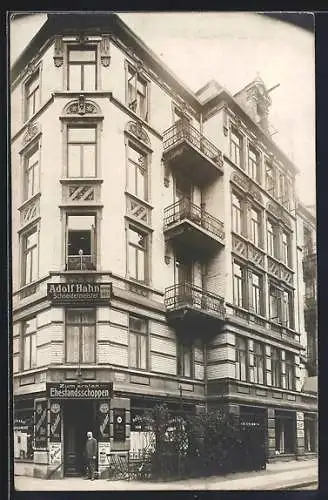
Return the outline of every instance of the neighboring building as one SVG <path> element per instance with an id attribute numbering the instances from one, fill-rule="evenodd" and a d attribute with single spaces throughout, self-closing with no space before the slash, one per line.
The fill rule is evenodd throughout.
<path id="1" fill-rule="evenodd" d="M 305 331 L 298 283 L 302 279 L 302 249 L 297 245 L 294 188 L 297 169 L 270 139 L 268 116 L 271 96 L 259 78 L 233 97 L 214 81 L 192 94 L 115 14 L 51 14 L 12 66 L 11 131 L 13 306 L 13 377 L 16 474 L 67 476 L 82 473 L 81 454 L 86 431 L 92 429 L 99 442 L 98 469 L 105 469 L 108 450 L 120 452 L 138 448 L 138 417 L 155 404 L 166 401 L 172 411 L 194 412 L 205 405 L 224 408 L 260 426 L 268 460 L 302 458 L 316 450 L 316 425 L 317 399 L 314 393 L 304 391 L 301 368 L 302 341 Z M 304 449 L 304 425 L 309 425 L 313 447 Z"/>

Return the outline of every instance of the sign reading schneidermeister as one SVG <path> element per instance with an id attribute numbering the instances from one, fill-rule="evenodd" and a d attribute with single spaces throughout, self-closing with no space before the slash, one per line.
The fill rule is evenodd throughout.
<path id="1" fill-rule="evenodd" d="M 103 399 L 109 400 L 112 396 L 113 388 L 113 382 L 99 383 L 50 383 L 52 382 L 46 384 L 47 397 L 57 399 L 94 399 L 98 400 Z"/>
<path id="2" fill-rule="evenodd" d="M 76 282 L 74 283 L 47 283 L 47 295 L 48 299 L 57 304 L 78 303 L 106 303 L 112 297 L 112 287 L 111 283 L 87 283 L 85 282 L 81 283 Z"/>

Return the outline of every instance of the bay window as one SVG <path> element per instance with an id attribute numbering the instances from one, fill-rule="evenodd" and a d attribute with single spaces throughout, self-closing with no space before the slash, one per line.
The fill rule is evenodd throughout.
<path id="1" fill-rule="evenodd" d="M 96 351 L 96 309 L 66 309 L 66 363 L 95 363 Z"/>

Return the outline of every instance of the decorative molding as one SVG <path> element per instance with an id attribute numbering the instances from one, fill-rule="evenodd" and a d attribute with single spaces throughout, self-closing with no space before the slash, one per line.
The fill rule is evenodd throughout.
<path id="1" fill-rule="evenodd" d="M 143 130 L 142 123 L 138 120 L 134 121 L 136 122 L 130 121 L 128 122 L 125 130 L 133 135 L 139 140 L 147 144 L 148 145 L 150 145 L 150 140 L 148 135 L 144 129 Z"/>
<path id="2" fill-rule="evenodd" d="M 250 184 L 249 180 L 242 176 L 236 173 L 233 173 L 231 180 L 234 183 L 243 190 L 243 191 L 248 192 L 250 188 Z"/>
<path id="3" fill-rule="evenodd" d="M 236 235 L 233 234 L 232 237 L 232 251 L 238 254 L 244 258 L 247 259 L 248 257 L 247 242 L 240 238 Z"/>
<path id="4" fill-rule="evenodd" d="M 40 212 L 40 208 L 39 197 L 35 198 L 33 198 L 30 203 L 24 204 L 24 208 L 21 211 L 21 227 L 25 226 L 39 216 Z"/>
<path id="5" fill-rule="evenodd" d="M 267 204 L 266 209 L 277 218 L 280 219 L 281 219 L 282 215 L 282 210 L 280 206 L 276 203 L 269 201 Z"/>
<path id="6" fill-rule="evenodd" d="M 80 94 L 78 99 L 70 102 L 65 106 L 64 110 L 64 114 L 76 114 L 81 115 L 90 114 L 94 114 L 101 115 L 101 110 L 98 105 L 91 101 L 85 99 L 85 94 Z"/>
<path id="7" fill-rule="evenodd" d="M 29 123 L 28 123 L 26 131 L 23 137 L 22 145 L 23 147 L 27 145 L 31 140 L 41 132 L 41 128 L 38 122 L 31 122 Z"/>
<path id="8" fill-rule="evenodd" d="M 148 297 L 149 295 L 149 294 L 148 290 L 137 284 L 133 283 L 128 283 L 128 287 L 129 291 L 130 291 L 144 297 Z"/>
<path id="9" fill-rule="evenodd" d="M 254 264 L 262 268 L 264 268 L 264 253 L 258 249 L 253 245 L 250 243 L 248 243 L 247 248 L 247 252 L 248 260 Z"/>
<path id="10" fill-rule="evenodd" d="M 110 39 L 109 35 L 104 35 L 101 40 L 100 45 L 100 57 L 101 63 L 104 67 L 108 67 L 110 64 L 111 57 L 110 56 Z"/>
<path id="11" fill-rule="evenodd" d="M 63 40 L 61 35 L 57 35 L 55 38 L 54 51 L 54 58 L 53 56 L 55 66 L 60 68 L 63 64 L 64 50 L 64 45 Z"/>
<path id="12" fill-rule="evenodd" d="M 261 194 L 257 188 L 251 184 L 250 184 L 248 192 L 248 196 L 252 198 L 258 202 L 262 205 L 263 205 L 263 199 Z"/>
<path id="13" fill-rule="evenodd" d="M 137 200 L 133 197 L 129 197 L 131 196 L 127 195 L 127 211 L 128 215 L 133 217 L 139 221 L 143 223 L 150 224 L 150 209 L 140 201 Z"/>

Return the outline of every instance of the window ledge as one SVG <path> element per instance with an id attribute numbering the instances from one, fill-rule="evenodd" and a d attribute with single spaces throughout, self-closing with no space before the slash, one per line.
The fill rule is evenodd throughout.
<path id="1" fill-rule="evenodd" d="M 126 190 L 125 190 L 124 194 L 131 198 L 132 198 L 138 202 L 146 206 L 152 210 L 154 207 L 150 202 L 145 200 Z"/>
<path id="2" fill-rule="evenodd" d="M 103 183 L 103 179 L 102 178 L 92 177 L 89 178 L 85 177 L 75 177 L 77 178 L 70 177 L 67 177 L 59 179 L 59 181 L 61 184 L 65 184 L 84 183 L 92 183 L 99 184 Z"/>
<path id="3" fill-rule="evenodd" d="M 19 211 L 21 211 L 25 208 L 30 204 L 37 200 L 37 199 L 41 197 L 41 192 L 39 191 L 31 197 L 23 202 L 18 208 Z"/>

